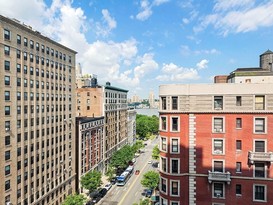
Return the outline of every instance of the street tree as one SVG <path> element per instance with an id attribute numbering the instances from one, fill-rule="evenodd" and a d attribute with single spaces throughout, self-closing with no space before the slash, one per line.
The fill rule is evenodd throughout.
<path id="1" fill-rule="evenodd" d="M 101 181 L 102 176 L 101 172 L 94 170 L 95 171 L 91 171 L 86 174 L 85 175 L 81 177 L 81 183 L 82 187 L 89 190 L 89 192 L 93 192 L 94 191 L 102 184 L 102 179 Z"/>
<path id="2" fill-rule="evenodd" d="M 158 117 L 154 115 L 151 117 L 152 116 L 141 115 L 137 114 L 136 119 L 136 132 L 140 139 L 147 139 L 150 135 L 159 133 L 158 132 L 159 123 L 159 119 Z"/>
<path id="3" fill-rule="evenodd" d="M 74 195 L 69 195 L 67 196 L 62 204 L 63 205 L 84 205 L 87 199 L 85 198 L 86 197 L 80 194 L 72 194 Z"/>
<path id="4" fill-rule="evenodd" d="M 133 149 L 128 145 L 126 145 L 112 155 L 110 163 L 110 166 L 116 168 L 126 168 L 128 165 L 129 161 L 131 161 L 133 159 L 134 155 Z"/>
<path id="5" fill-rule="evenodd" d="M 135 144 L 132 145 L 132 149 L 134 153 L 135 153 L 140 149 L 144 147 L 143 141 L 141 140 L 137 140 Z"/>
<path id="6" fill-rule="evenodd" d="M 106 172 L 107 173 L 105 173 L 108 178 L 108 182 L 109 181 L 112 179 L 113 179 L 115 173 L 115 169 L 113 167 L 109 167 Z"/>
<path id="7" fill-rule="evenodd" d="M 153 148 L 152 153 L 152 157 L 153 159 L 158 160 L 159 158 L 160 151 L 158 145 L 157 145 Z"/>
<path id="8" fill-rule="evenodd" d="M 158 186 L 159 180 L 159 173 L 155 171 L 150 171 L 146 172 L 143 176 L 143 177 L 141 181 L 142 186 L 150 189 L 154 189 Z"/>

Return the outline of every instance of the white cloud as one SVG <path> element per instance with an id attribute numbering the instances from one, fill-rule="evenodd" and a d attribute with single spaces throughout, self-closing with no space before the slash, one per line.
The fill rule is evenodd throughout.
<path id="1" fill-rule="evenodd" d="M 107 22 L 109 29 L 113 29 L 116 28 L 117 24 L 114 18 L 111 17 L 109 11 L 107 9 L 103 9 L 102 12 L 104 20 Z"/>
<path id="2" fill-rule="evenodd" d="M 165 3 L 169 2 L 169 0 L 155 0 L 151 3 L 147 0 L 140 0 L 140 12 L 136 15 L 136 19 L 143 21 L 147 20 L 152 14 L 153 13 L 152 8 L 156 6 L 159 6 Z"/>
<path id="3" fill-rule="evenodd" d="M 182 55 L 184 56 L 193 55 L 193 54 L 196 55 L 213 55 L 220 54 L 221 52 L 214 48 L 213 49 L 197 50 L 191 50 L 189 46 L 185 45 L 181 45 L 181 49 L 180 50 Z M 200 40 L 195 39 L 195 37 L 193 36 L 187 36 L 187 38 L 191 40 L 195 40 L 197 44 L 200 43 Z"/>
<path id="4" fill-rule="evenodd" d="M 185 18 L 183 18 L 182 21 L 184 24 L 187 24 L 191 21 L 189 19 Z"/>
<path id="5" fill-rule="evenodd" d="M 210 62 L 206 59 L 204 59 L 202 60 L 196 64 L 197 69 L 199 70 L 204 69 L 208 67 L 208 65 L 206 65 Z"/>
<path id="6" fill-rule="evenodd" d="M 256 30 L 260 27 L 269 27 L 273 25 L 273 0 L 268 1 L 258 2 L 261 3 L 256 5 L 254 0 L 244 0 L 240 1 L 232 0 L 217 0 L 214 9 L 214 13 L 213 13 L 201 18 L 200 17 L 201 21 L 199 25 L 194 27 L 194 32 L 199 32 L 205 29 L 211 24 L 221 35 L 225 36 L 231 33 L 236 33 L 247 32 Z"/>
<path id="7" fill-rule="evenodd" d="M 197 69 L 192 68 L 188 68 L 180 67 L 172 63 L 168 64 L 163 64 L 162 70 L 162 74 L 157 76 L 156 79 L 156 80 L 163 81 L 173 81 L 175 82 L 189 80 L 196 80 L 200 78 L 198 74 L 198 73 Z"/>
<path id="8" fill-rule="evenodd" d="M 112 18 L 108 10 L 107 9 L 103 9 L 102 12 L 102 22 L 97 22 L 95 23 L 96 31 L 96 35 L 99 36 L 107 37 L 111 32 L 115 27 L 116 29 L 117 23 L 114 18 Z"/>

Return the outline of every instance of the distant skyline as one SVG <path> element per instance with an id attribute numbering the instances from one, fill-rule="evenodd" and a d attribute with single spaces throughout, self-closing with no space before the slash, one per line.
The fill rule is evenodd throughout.
<path id="1" fill-rule="evenodd" d="M 213 0 L 209 1 L 195 0 L 95 0 L 79 0 L 75 1 L 63 0 L 12 0 L 6 1 L 0 0 L 0 14 L 8 17 L 17 19 L 52 39 L 78 52 L 76 62 L 81 64 L 83 74 L 97 74 L 99 84 L 104 84 L 109 80 L 113 86 L 128 89 L 130 99 L 134 94 L 147 99 L 151 90 L 155 93 L 155 97 L 158 98 L 158 88 L 160 84 L 181 83 L 212 83 L 213 76 L 227 74 L 239 67 L 259 67 L 259 55 L 268 49 L 273 50 L 273 0 Z"/>

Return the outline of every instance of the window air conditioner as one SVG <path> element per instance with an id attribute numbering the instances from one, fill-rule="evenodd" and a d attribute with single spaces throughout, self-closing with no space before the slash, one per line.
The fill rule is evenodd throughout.
<path id="1" fill-rule="evenodd" d="M 7 127 L 6 126 L 5 130 L 8 131 L 11 129 Z M 8 203 L 10 203 L 9 201 Z"/>

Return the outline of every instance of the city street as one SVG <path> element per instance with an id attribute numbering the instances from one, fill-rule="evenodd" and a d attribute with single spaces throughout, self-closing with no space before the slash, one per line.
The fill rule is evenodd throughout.
<path id="1" fill-rule="evenodd" d="M 140 184 L 143 174 L 150 170 L 155 170 L 157 169 L 152 167 L 152 164 L 148 164 L 148 160 L 152 160 L 151 154 L 152 156 L 152 150 L 155 145 L 158 144 L 158 139 L 154 139 L 153 141 L 147 141 L 147 146 L 145 146 L 144 150 L 146 151 L 140 155 L 140 156 L 136 158 L 135 169 L 136 170 L 140 170 L 140 174 L 138 175 L 133 174 L 126 184 L 126 185 L 122 187 L 114 186 L 112 188 L 107 194 L 99 203 L 101 205 L 131 205 L 134 203 L 139 203 L 140 199 L 145 198 L 144 196 L 144 192 L 145 188 L 142 187 L 141 182 Z"/>

